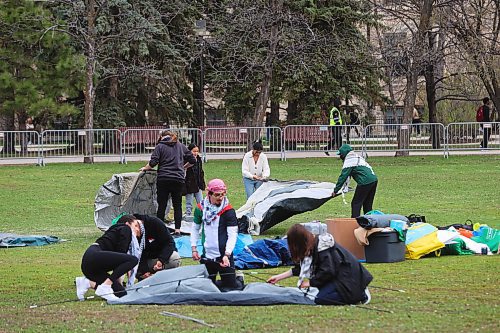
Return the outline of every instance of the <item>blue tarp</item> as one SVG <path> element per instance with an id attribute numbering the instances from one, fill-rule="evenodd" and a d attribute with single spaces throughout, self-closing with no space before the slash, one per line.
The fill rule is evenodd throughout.
<path id="1" fill-rule="evenodd" d="M 235 266 L 239 269 L 248 269 L 270 267 L 286 266 L 293 265 L 288 248 L 286 239 L 270 240 L 272 239 L 261 239 L 256 241 L 252 244 L 245 247 L 243 251 L 237 255 L 235 255 Z"/>
<path id="2" fill-rule="evenodd" d="M 184 258 L 191 258 L 191 251 L 190 236 L 183 236 L 174 239 L 179 255 Z M 244 247 L 253 243 L 253 240 L 250 234 L 238 234 L 236 245 L 233 252 L 235 256 L 242 251 Z M 197 245 L 199 253 L 202 253 L 201 239 L 199 239 Z"/>
<path id="3" fill-rule="evenodd" d="M 16 247 L 35 246 L 39 246 L 51 244 L 60 242 L 62 240 L 54 236 L 36 235 L 20 235 L 8 233 L 0 233 L 0 248 Z"/>

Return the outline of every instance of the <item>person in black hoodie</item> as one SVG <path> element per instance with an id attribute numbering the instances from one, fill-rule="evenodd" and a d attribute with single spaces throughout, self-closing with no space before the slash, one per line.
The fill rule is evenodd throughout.
<path id="1" fill-rule="evenodd" d="M 184 144 L 178 142 L 177 135 L 167 129 L 161 133 L 159 141 L 152 154 L 149 162 L 139 171 L 146 171 L 151 170 L 157 166 L 157 200 L 158 204 L 157 217 L 163 221 L 165 218 L 165 213 L 169 197 L 171 197 L 174 211 L 175 229 L 175 233 L 179 236 L 182 217 L 182 193 L 185 181 L 185 174 L 184 163 L 196 164 L 196 160 L 193 155 Z"/>
<path id="2" fill-rule="evenodd" d="M 333 236 L 327 233 L 315 236 L 300 224 L 295 224 L 287 231 L 287 240 L 292 259 L 297 264 L 292 270 L 270 277 L 266 282 L 274 284 L 283 279 L 293 276 L 299 276 L 297 287 L 302 288 L 317 287 L 319 291 L 315 299 L 315 303 L 325 305 L 338 305 L 355 304 L 361 302 L 367 304 L 371 299 L 367 286 L 372 281 L 373 277 L 357 260 L 352 254 L 335 242 Z"/>
<path id="3" fill-rule="evenodd" d="M 206 186 L 204 178 L 204 172 L 202 164 L 202 160 L 199 154 L 199 148 L 196 144 L 192 143 L 187 147 L 193 154 L 197 161 L 194 165 L 192 164 L 186 163 L 185 189 L 183 194 L 185 194 L 186 198 L 186 210 L 185 212 L 187 216 L 191 216 L 193 212 L 193 197 L 199 205 L 203 199 L 202 191 L 204 191 Z"/>
<path id="4" fill-rule="evenodd" d="M 139 280 L 144 279 L 161 270 L 179 267 L 181 263 L 180 257 L 177 251 L 174 239 L 173 238 L 162 220 L 154 216 L 134 214 L 135 217 L 143 222 L 145 233 L 145 246 L 140 259 L 137 275 Z"/>

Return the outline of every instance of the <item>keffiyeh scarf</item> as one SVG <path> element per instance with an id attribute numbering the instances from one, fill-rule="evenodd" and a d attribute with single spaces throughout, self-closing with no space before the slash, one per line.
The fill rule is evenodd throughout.
<path id="1" fill-rule="evenodd" d="M 228 204 L 229 206 L 229 200 L 225 197 L 224 197 L 220 206 L 217 206 L 210 203 L 208 195 L 207 197 L 205 197 L 201 204 L 202 212 L 203 212 L 202 219 L 203 223 L 207 225 L 209 225 L 217 219 L 218 217 L 219 212 L 223 210 Z"/>
<path id="2" fill-rule="evenodd" d="M 141 231 L 141 236 L 140 243 L 134 233 L 132 231 L 132 239 L 127 254 L 134 256 L 140 261 L 141 256 L 144 249 L 145 243 L 145 231 L 143 223 L 139 223 Z M 135 277 L 138 269 L 138 264 L 128 273 L 127 288 L 133 285 L 135 281 Z"/>

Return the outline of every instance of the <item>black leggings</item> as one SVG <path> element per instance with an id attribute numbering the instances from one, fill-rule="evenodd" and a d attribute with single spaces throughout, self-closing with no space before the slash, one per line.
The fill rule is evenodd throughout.
<path id="1" fill-rule="evenodd" d="M 82 259 L 81 268 L 83 273 L 89 280 L 94 281 L 98 285 L 102 284 L 108 277 L 112 282 L 113 292 L 123 292 L 115 295 L 120 297 L 126 294 L 124 291 L 125 289 L 118 279 L 138 264 L 138 259 L 134 256 L 122 253 L 102 250 L 99 245 L 94 244 L 89 247 L 84 254 Z M 112 270 L 111 274 L 107 273 Z"/>
<path id="2" fill-rule="evenodd" d="M 180 181 L 170 180 L 166 180 L 159 179 L 157 182 L 157 202 L 158 204 L 157 217 L 163 221 L 165 220 L 165 215 L 166 209 L 170 195 L 172 198 L 172 204 L 174 211 L 175 229 L 180 229 L 181 225 L 182 215 L 182 194 L 184 183 Z"/>
<path id="3" fill-rule="evenodd" d="M 351 203 L 351 217 L 354 218 L 360 216 L 361 206 L 365 214 L 373 209 L 373 203 L 376 192 L 377 185 L 378 181 L 365 185 L 357 185 L 353 199 Z"/>

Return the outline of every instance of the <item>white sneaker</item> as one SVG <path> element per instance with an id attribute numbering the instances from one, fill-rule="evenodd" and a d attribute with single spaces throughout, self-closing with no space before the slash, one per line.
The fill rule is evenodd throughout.
<path id="1" fill-rule="evenodd" d="M 85 299 L 85 295 L 88 290 L 90 287 L 90 282 L 87 278 L 83 277 L 76 277 L 75 281 L 77 298 L 82 301 Z"/>
<path id="2" fill-rule="evenodd" d="M 95 294 L 109 301 L 114 301 L 119 299 L 118 297 L 114 295 L 114 292 L 111 286 L 109 285 L 100 284 L 96 289 Z"/>
<path id="3" fill-rule="evenodd" d="M 363 300 L 363 304 L 367 304 L 370 303 L 371 299 L 371 294 L 368 289 L 367 287 L 365 290 L 365 294 L 367 298 L 364 302 Z"/>

